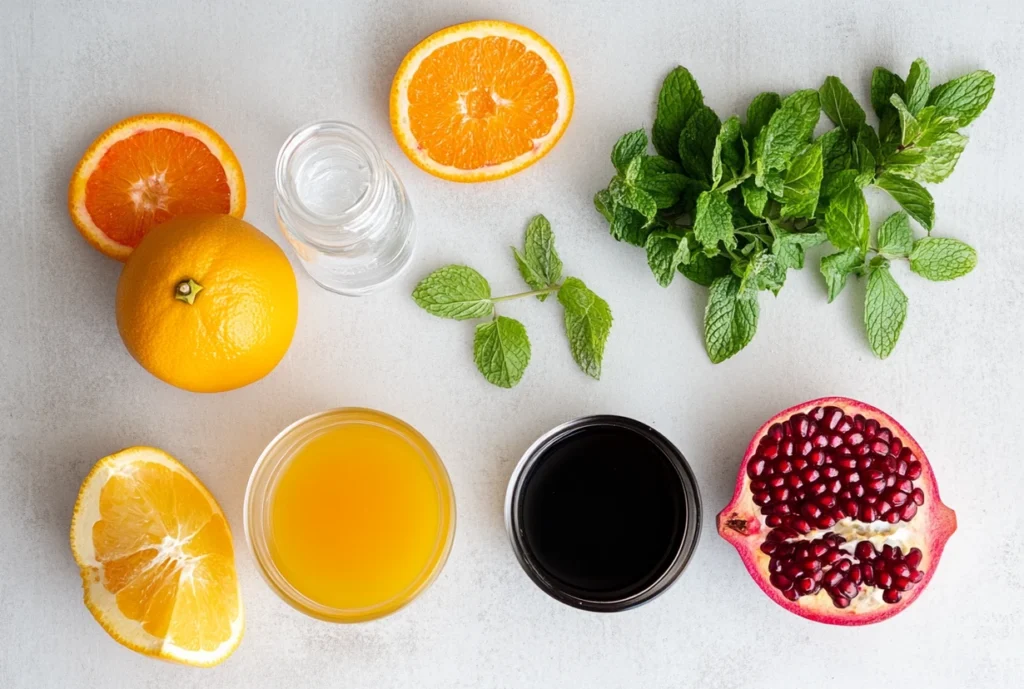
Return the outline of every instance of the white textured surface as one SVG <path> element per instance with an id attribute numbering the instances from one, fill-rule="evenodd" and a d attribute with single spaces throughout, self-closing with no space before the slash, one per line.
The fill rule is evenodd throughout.
<path id="1" fill-rule="evenodd" d="M 854 682 L 949 688 L 1016 686 L 1024 673 L 1021 419 L 1024 414 L 1024 288 L 1021 191 L 1024 11 L 1016 0 L 977 3 L 663 2 L 453 2 L 75 2 L 0 2 L 0 687 L 563 687 L 801 687 Z M 959 236 L 978 248 L 981 263 L 971 277 L 937 285 L 895 269 L 911 300 L 902 343 L 885 363 L 869 355 L 859 313 L 863 284 L 854 284 L 830 307 L 814 269 L 793 275 L 779 299 L 762 298 L 761 329 L 751 347 L 730 362 L 712 367 L 700 346 L 703 291 L 681 280 L 664 291 L 651 278 L 641 252 L 612 241 L 590 202 L 612 173 L 607 154 L 619 134 L 652 121 L 654 96 L 665 71 L 679 62 L 689 66 L 719 114 L 735 112 L 760 90 L 817 87 L 826 74 L 839 74 L 865 103 L 870 69 L 879 62 L 905 71 L 916 55 L 927 57 L 938 80 L 980 67 L 998 74 L 997 94 L 951 180 L 937 188 L 937 233 Z M 337 117 L 359 124 L 378 142 L 409 188 L 420 223 L 420 244 L 410 273 L 392 290 L 361 300 L 331 296 L 300 275 L 301 311 L 298 335 L 284 363 L 263 382 L 232 393 L 200 397 L 161 384 L 128 358 L 115 329 L 112 298 L 120 266 L 91 250 L 73 229 L 64 207 L 68 173 L 94 136 L 121 117 L 152 110 L 178 110 L 210 123 L 233 145 L 248 175 L 249 220 L 281 241 L 272 221 L 272 164 L 278 147 L 293 128 L 314 118 Z M 875 628 L 839 629 L 812 624 L 778 609 L 752 584 L 731 547 L 716 537 L 712 517 L 731 495 L 735 469 L 751 433 L 773 411 L 820 394 L 847 394 L 875 403 L 897 416 L 927 449 L 960 527 L 928 592 L 904 614 Z M 278 600 L 257 576 L 241 538 L 241 506 L 247 474 L 260 450 L 282 426 L 307 413 L 337 405 L 367 405 L 396 414 L 418 427 L 444 456 L 456 489 L 460 521 L 452 557 L 438 581 L 422 598 L 394 617 L 361 626 L 336 627 L 304 618 Z M 706 523 L 697 556 L 676 586 L 649 606 L 613 617 L 584 614 L 560 605 L 533 588 L 507 547 L 500 513 L 506 480 L 517 457 L 535 436 L 567 418 L 595 412 L 623 413 L 650 422 L 675 441 L 689 458 L 703 488 Z M 182 668 L 139 657 L 109 640 L 86 611 L 66 538 L 77 487 L 96 458 L 127 445 L 157 444 L 189 464 L 219 498 L 233 523 L 248 615 L 247 635 L 235 656 L 213 671 Z M 421 174 L 397 150 L 386 122 L 389 81 L 405 50 L 436 28 L 480 16 L 510 19 L 536 28 L 561 50 L 576 82 L 576 115 L 567 135 L 546 161 L 518 176 L 485 186 L 457 186 Z M 506 246 L 519 241 L 527 217 L 542 210 L 552 220 L 565 266 L 609 300 L 616 316 L 601 383 L 582 377 L 568 355 L 556 304 L 514 303 L 505 311 L 525 321 L 533 340 L 533 361 L 521 385 L 511 393 L 488 386 L 471 366 L 472 326 L 430 318 L 407 297 L 418 277 L 447 262 L 470 262 L 503 291 L 521 287 Z M 871 198 L 877 216 L 888 210 L 881 198 Z"/>

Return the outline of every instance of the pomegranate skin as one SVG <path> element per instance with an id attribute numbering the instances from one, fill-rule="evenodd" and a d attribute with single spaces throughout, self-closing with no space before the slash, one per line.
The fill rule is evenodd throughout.
<path id="1" fill-rule="evenodd" d="M 883 621 L 902 611 L 924 591 L 935 572 L 945 546 L 957 525 L 955 512 L 942 503 L 935 477 L 924 451 L 903 426 L 885 412 L 865 403 L 845 397 L 826 397 L 805 402 L 778 413 L 762 425 L 754 435 L 739 469 L 733 499 L 717 516 L 718 533 L 736 549 L 753 580 L 776 603 L 791 612 L 812 621 L 843 626 L 865 625 Z M 764 452 L 758 456 L 761 441 L 771 432 L 785 452 L 791 450 L 786 440 L 779 437 L 779 425 L 787 432 L 786 422 L 798 414 L 809 415 L 814 409 L 837 408 L 850 417 L 861 415 L 873 433 L 880 427 L 888 429 L 899 442 L 890 442 L 894 458 L 886 461 L 900 473 L 894 479 L 915 475 L 913 492 L 899 509 L 888 506 L 890 520 L 873 519 L 870 526 L 851 517 L 833 526 L 806 534 L 799 516 L 776 529 L 766 523 L 765 500 L 771 488 L 756 493 L 751 487 L 765 462 Z M 835 561 L 841 555 L 856 564 L 856 541 L 848 533 L 860 534 L 862 544 L 874 540 L 879 552 L 890 537 L 904 547 L 903 558 L 913 549 L 917 551 L 904 562 L 914 565 L 910 582 L 905 576 L 896 581 L 886 572 L 879 572 L 877 578 L 870 576 L 879 565 L 890 568 L 898 566 L 900 574 L 908 571 L 902 565 L 868 560 L 854 565 L 856 594 L 850 599 L 849 565 L 843 564 L 842 577 L 835 575 L 814 586 L 805 581 L 806 589 L 793 588 L 785 574 L 776 570 L 774 584 L 769 567 L 772 557 L 761 549 L 771 539 L 793 545 L 805 544 L 813 548 L 812 540 L 818 537 L 816 552 L 825 552 L 824 557 Z M 858 480 L 868 482 L 868 495 L 882 479 L 868 468 Z M 821 543 L 821 537 L 834 533 L 848 537 L 839 546 Z M 844 592 L 831 598 L 821 586 L 830 581 L 837 582 L 835 591 Z M 877 512 L 881 495 L 863 512 L 871 516 Z M 899 456 L 906 456 L 909 449 L 914 467 L 900 461 Z M 820 465 L 824 477 L 814 479 L 829 487 L 828 478 Z M 854 470 L 841 469 L 843 480 Z M 850 435 L 850 442 L 862 443 L 863 439 Z M 808 465 L 813 465 L 812 454 L 807 454 Z M 854 497 L 863 506 L 865 498 Z M 784 593 L 779 584 L 790 587 Z M 917 505 L 923 493 L 923 505 Z M 906 505 L 918 507 L 906 511 Z M 861 547 L 863 553 L 874 552 Z M 781 517 L 773 517 L 775 525 Z"/>

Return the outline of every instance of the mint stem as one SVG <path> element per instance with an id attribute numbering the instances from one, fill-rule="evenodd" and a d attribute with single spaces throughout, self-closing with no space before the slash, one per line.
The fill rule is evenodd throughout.
<path id="1" fill-rule="evenodd" d="M 549 294 L 556 292 L 561 288 L 561 284 L 549 286 L 548 288 L 520 293 L 492 298 L 491 301 L 495 303 L 534 296 L 537 296 Z"/>

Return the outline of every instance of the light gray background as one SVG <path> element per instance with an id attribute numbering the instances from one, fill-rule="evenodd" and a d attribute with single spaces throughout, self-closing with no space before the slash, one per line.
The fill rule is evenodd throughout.
<path id="1" fill-rule="evenodd" d="M 1021 133 L 1024 12 L 1017 1 L 876 3 L 444 1 L 26 2 L 0 0 L 0 687 L 671 687 L 793 687 L 861 683 L 960 688 L 1016 685 L 1024 673 L 1021 420 L 1024 413 Z M 935 284 L 894 268 L 910 299 L 910 315 L 895 354 L 884 363 L 872 357 L 861 330 L 862 281 L 828 306 L 816 266 L 791 275 L 779 299 L 762 296 L 761 328 L 751 347 L 726 364 L 710 365 L 700 342 L 704 291 L 680 279 L 667 290 L 655 285 L 641 251 L 613 242 L 590 200 L 613 173 L 607 156 L 618 135 L 652 121 L 654 97 L 665 73 L 679 62 L 694 71 L 709 104 L 724 116 L 741 110 L 758 91 L 818 87 L 826 74 L 838 74 L 866 104 L 871 68 L 880 63 L 904 72 L 917 55 L 928 58 L 938 81 L 981 67 L 998 74 L 996 100 L 969 132 L 972 140 L 953 177 L 937 189 L 937 233 L 969 240 L 981 255 L 976 272 L 955 283 Z M 232 393 L 203 396 L 176 390 L 147 375 L 126 353 L 115 329 L 112 298 L 121 265 L 95 252 L 77 235 L 66 213 L 66 184 L 75 162 L 95 136 L 125 115 L 176 110 L 208 122 L 228 140 L 245 168 L 249 202 L 246 218 L 283 244 L 272 217 L 272 167 L 278 147 L 296 126 L 320 118 L 343 118 L 366 129 L 409 187 L 420 227 L 413 268 L 390 290 L 361 300 L 332 296 L 300 274 L 301 323 L 284 362 L 266 380 Z M 878 404 L 899 418 L 929 452 L 947 503 L 958 511 L 960 526 L 929 589 L 910 610 L 879 626 L 846 630 L 813 624 L 775 607 L 752 583 L 732 548 L 716 536 L 713 516 L 729 500 L 738 463 L 754 429 L 775 410 L 823 394 L 845 394 Z M 258 577 L 242 538 L 241 509 L 246 478 L 261 449 L 283 426 L 308 413 L 340 405 L 365 405 L 397 414 L 424 432 L 447 462 L 458 499 L 458 532 L 448 567 L 423 598 L 391 618 L 357 626 L 334 626 L 307 619 L 280 602 Z M 705 500 L 703 540 L 691 565 L 671 591 L 647 607 L 610 617 L 576 612 L 542 595 L 520 570 L 506 543 L 501 510 L 506 481 L 518 456 L 537 435 L 568 418 L 599 412 L 626 414 L 651 423 L 683 448 L 700 480 Z M 247 636 L 233 657 L 212 671 L 178 667 L 137 656 L 109 639 L 86 611 L 66 538 L 77 487 L 97 458 L 132 444 L 156 444 L 188 463 L 218 497 L 232 522 L 247 613 Z M 495 184 L 462 186 L 428 177 L 402 156 L 388 128 L 390 78 L 405 52 L 426 34 L 461 20 L 493 17 L 527 24 L 552 40 L 570 66 L 577 96 L 574 120 L 561 144 L 535 168 Z M 610 302 L 616 318 L 600 383 L 582 376 L 569 356 L 557 305 L 520 301 L 502 308 L 528 325 L 534 357 L 522 383 L 512 392 L 490 387 L 471 365 L 472 325 L 429 318 L 407 296 L 418 279 L 444 263 L 467 262 L 483 272 L 501 294 L 522 288 L 507 246 L 520 240 L 526 219 L 539 211 L 551 218 L 567 272 L 578 275 Z M 892 210 L 884 198 L 871 196 L 876 217 Z"/>

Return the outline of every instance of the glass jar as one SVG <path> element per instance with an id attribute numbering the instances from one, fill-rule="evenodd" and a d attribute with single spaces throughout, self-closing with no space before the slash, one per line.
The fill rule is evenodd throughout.
<path id="1" fill-rule="evenodd" d="M 367 136 L 355 126 L 339 121 L 320 121 L 298 129 L 287 140 L 280 151 L 276 165 L 275 211 L 281 230 L 296 252 L 304 268 L 317 283 L 330 291 L 351 296 L 365 295 L 395 279 L 410 262 L 414 244 L 414 218 L 406 191 L 394 171 Z"/>

